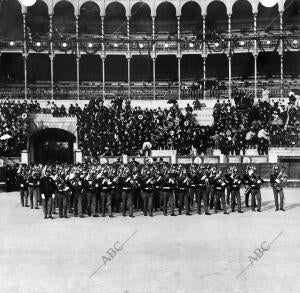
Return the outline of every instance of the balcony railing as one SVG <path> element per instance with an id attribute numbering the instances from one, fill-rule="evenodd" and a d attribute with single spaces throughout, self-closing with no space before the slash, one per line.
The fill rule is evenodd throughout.
<path id="1" fill-rule="evenodd" d="M 270 146 L 273 147 L 300 147 L 300 131 L 299 133 L 291 134 L 282 134 L 274 135 L 270 137 Z"/>

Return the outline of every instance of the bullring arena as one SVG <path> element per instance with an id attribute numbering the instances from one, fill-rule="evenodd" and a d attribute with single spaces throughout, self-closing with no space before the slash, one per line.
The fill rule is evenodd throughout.
<path id="1" fill-rule="evenodd" d="M 171 1 L 0 0 L 0 278 L 0 292 L 81 292 L 136 293 L 173 292 L 178 293 L 215 292 L 299 292 L 300 255 L 299 251 L 300 111 L 300 0 Z"/>

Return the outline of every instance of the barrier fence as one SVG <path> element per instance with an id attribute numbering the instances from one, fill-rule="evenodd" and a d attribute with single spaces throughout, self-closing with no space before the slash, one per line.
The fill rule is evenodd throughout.
<path id="1" fill-rule="evenodd" d="M 273 147 L 299 147 L 300 145 L 300 132 L 297 134 L 286 134 L 274 135 L 270 137 L 270 146 Z"/>
<path id="2" fill-rule="evenodd" d="M 153 83 L 147 83 L 147 85 L 130 84 L 130 98 L 133 99 L 149 100 L 156 99 L 163 99 L 167 100 L 173 98 L 178 99 L 178 83 L 174 83 L 170 86 L 165 82 L 156 82 L 155 96 L 154 98 Z M 62 84 L 56 85 L 53 89 L 53 96 L 54 100 L 66 100 L 89 99 L 99 96 L 103 97 L 103 87 L 100 82 L 95 85 L 80 85 L 79 92 L 79 98 L 76 85 L 70 84 Z M 227 99 L 229 95 L 227 84 L 223 87 L 208 87 L 204 90 L 197 88 L 194 89 L 190 86 L 183 86 L 181 90 L 180 99 L 184 100 L 195 99 Z M 30 85 L 27 90 L 27 97 L 30 99 L 45 100 L 50 100 L 52 96 L 50 85 Z M 25 93 L 24 86 L 21 84 L 0 87 L 0 99 L 4 99 L 8 97 L 14 99 L 25 99 Z M 117 85 L 107 83 L 105 86 L 105 98 L 116 95 L 129 96 L 128 84 L 121 84 Z M 232 87 L 232 98 L 241 91 L 246 93 L 255 95 L 255 90 L 253 86 L 247 87 L 241 86 Z M 270 98 L 281 98 L 281 87 L 269 85 L 263 85 L 270 90 Z M 295 88 L 288 86 L 283 88 L 283 97 L 288 97 L 288 94 L 291 90 L 295 92 Z M 261 98 L 262 92 L 258 86 L 257 93 L 257 98 Z"/>

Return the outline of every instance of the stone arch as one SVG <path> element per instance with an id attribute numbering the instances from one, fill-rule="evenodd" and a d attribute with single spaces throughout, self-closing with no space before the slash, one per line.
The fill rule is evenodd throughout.
<path id="1" fill-rule="evenodd" d="M 198 4 L 201 10 L 202 14 L 202 15 L 206 13 L 206 7 L 205 7 L 203 2 L 201 0 L 201 2 L 194 0 L 185 0 L 181 2 L 180 1 L 179 8 L 179 12 L 182 16 L 182 11 L 183 5 L 184 7 L 187 3 L 192 2 L 194 2 Z"/>
<path id="2" fill-rule="evenodd" d="M 130 11 L 128 6 L 128 2 L 130 1 L 126 2 L 123 0 L 109 0 L 105 2 L 105 14 L 106 16 L 106 11 L 108 7 L 109 6 L 113 3 L 115 3 L 115 2 L 120 4 L 124 7 L 125 11 L 125 15 L 128 16 L 130 16 Z"/>
<path id="3" fill-rule="evenodd" d="M 137 1 L 134 5 L 131 6 L 130 28 L 131 33 L 132 32 L 145 33 L 151 34 L 152 30 L 152 24 L 151 13 L 152 15 L 151 7 L 145 2 L 141 1 Z"/>
<path id="4" fill-rule="evenodd" d="M 205 6 L 203 10 L 203 14 L 204 12 L 207 16 L 208 11 L 207 11 L 209 6 L 214 2 L 219 2 L 223 4 L 224 4 L 225 8 L 226 6 L 226 11 L 229 13 L 231 13 L 231 10 L 228 10 L 232 8 L 228 5 L 227 1 L 225 2 L 226 1 L 216 0 L 210 0 L 208 1 L 207 1 Z"/>
<path id="5" fill-rule="evenodd" d="M 29 138 L 29 143 L 30 163 L 46 163 L 50 162 L 53 163 L 57 161 L 69 163 L 73 163 L 74 157 L 74 144 L 76 141 L 76 136 L 72 133 L 64 129 L 58 128 L 52 127 L 54 128 L 43 128 L 31 134 Z"/>
<path id="6" fill-rule="evenodd" d="M 225 3 L 221 1 L 217 0 L 212 0 L 208 5 L 206 9 L 206 24 L 207 32 L 217 32 L 221 33 L 227 31 L 228 23 L 228 19 L 227 15 L 228 13 L 228 9 Z"/>
<path id="7" fill-rule="evenodd" d="M 254 1 L 244 0 L 244 1 L 249 3 L 250 4 L 252 8 L 252 12 L 255 13 L 257 10 L 257 6 L 255 2 Z M 232 2 L 231 1 L 229 8 L 228 6 L 228 11 L 231 11 L 231 14 L 233 10 L 233 6 L 234 6 L 238 3 L 236 2 L 240 2 L 240 0 L 236 0 Z"/>
<path id="8" fill-rule="evenodd" d="M 45 1 L 39 0 L 41 1 L 37 1 L 34 5 L 27 8 L 27 24 L 30 29 L 32 34 L 36 34 L 43 35 L 47 34 L 49 31 L 49 22 L 50 24 L 49 17 L 49 9 L 47 4 Z"/>
<path id="9" fill-rule="evenodd" d="M 150 8 L 151 16 L 155 16 L 156 12 L 155 14 L 155 9 L 154 9 L 152 4 L 155 2 L 151 3 L 147 3 L 146 1 L 138 0 L 133 0 L 135 1 L 130 1 L 130 5 L 129 9 L 131 17 L 132 15 L 132 10 L 135 5 L 139 3 L 143 3 L 147 5 Z"/>
<path id="10" fill-rule="evenodd" d="M 175 5 L 175 3 L 168 1 L 162 0 L 160 0 L 156 2 L 155 5 L 155 14 L 157 17 L 157 10 L 161 4 L 163 4 L 167 3 L 172 5 L 175 9 L 176 16 L 179 15 L 180 15 L 180 11 L 178 9 L 177 5 Z"/>
<path id="11" fill-rule="evenodd" d="M 76 10 L 76 7 L 74 7 L 73 3 L 67 0 L 59 0 L 61 1 L 56 1 L 55 5 L 53 2 L 53 28 L 58 30 L 63 33 L 75 33 L 75 15 L 79 14 Z"/>
<path id="12" fill-rule="evenodd" d="M 110 1 L 110 2 L 105 8 L 104 29 L 105 33 L 108 34 L 121 33 L 126 34 L 127 29 L 126 26 L 127 26 L 126 21 L 126 15 L 128 15 L 128 12 L 125 5 L 122 2 L 118 1 Z"/>
<path id="13" fill-rule="evenodd" d="M 61 2 L 68 2 L 72 5 L 74 9 L 75 15 L 78 14 L 78 10 L 76 6 L 73 6 L 75 5 L 71 2 L 73 1 L 65 0 L 53 0 L 52 4 L 53 10 L 53 14 L 55 9 L 55 8 L 57 5 L 58 4 Z"/>
<path id="14" fill-rule="evenodd" d="M 23 7 L 21 5 L 18 0 L 12 0 L 8 1 L 4 1 L 0 3 L 1 7 L 0 12 L 0 35 L 6 38 L 15 38 L 17 39 L 23 36 L 23 19 L 22 15 L 23 11 Z"/>
<path id="15" fill-rule="evenodd" d="M 99 5 L 94 1 L 85 1 L 81 6 L 79 10 L 79 32 L 80 34 L 85 33 L 92 33 L 99 34 L 101 30 L 101 11 Z"/>
<path id="16" fill-rule="evenodd" d="M 186 1 L 181 7 L 181 19 L 180 17 L 181 25 L 181 30 L 184 31 L 191 32 L 195 34 L 202 34 L 203 19 L 202 16 L 202 8 L 198 2 L 192 0 L 190 1 Z"/>
<path id="17" fill-rule="evenodd" d="M 85 4 L 86 6 L 86 3 L 91 2 L 97 5 L 99 9 L 100 13 L 102 12 L 103 8 L 97 1 L 89 0 L 79 0 L 79 4 L 78 11 L 80 15 L 80 11 Z"/>
<path id="18" fill-rule="evenodd" d="M 160 2 L 160 3 L 156 8 L 156 18 L 155 22 L 156 30 L 157 33 L 162 32 L 167 32 L 170 34 L 176 34 L 177 30 L 177 18 L 178 12 L 175 5 L 171 2 L 165 1 L 164 2 Z"/>

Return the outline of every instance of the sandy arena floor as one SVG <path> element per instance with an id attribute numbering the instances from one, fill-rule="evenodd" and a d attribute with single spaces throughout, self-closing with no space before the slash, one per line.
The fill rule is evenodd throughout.
<path id="1" fill-rule="evenodd" d="M 34 210 L 20 207 L 18 192 L 0 194 L 0 292 L 41 293 L 53 292 L 58 293 L 68 292 L 75 293 L 150 293 L 159 292 L 178 293 L 221 292 L 300 292 L 300 189 L 286 189 L 286 212 L 275 212 L 271 188 L 262 190 L 263 204 L 263 213 L 249 212 L 242 214 L 233 213 L 227 216 L 221 213 L 210 216 L 201 215 L 170 217 L 159 215 L 152 218 L 140 215 L 134 218 L 116 216 L 115 218 L 77 218 L 44 220 L 42 210 Z M 114 247 L 119 249 L 112 259 L 106 252 Z M 262 246 L 265 250 L 259 259 L 253 252 Z M 125 243 L 120 249 L 120 244 Z"/>

